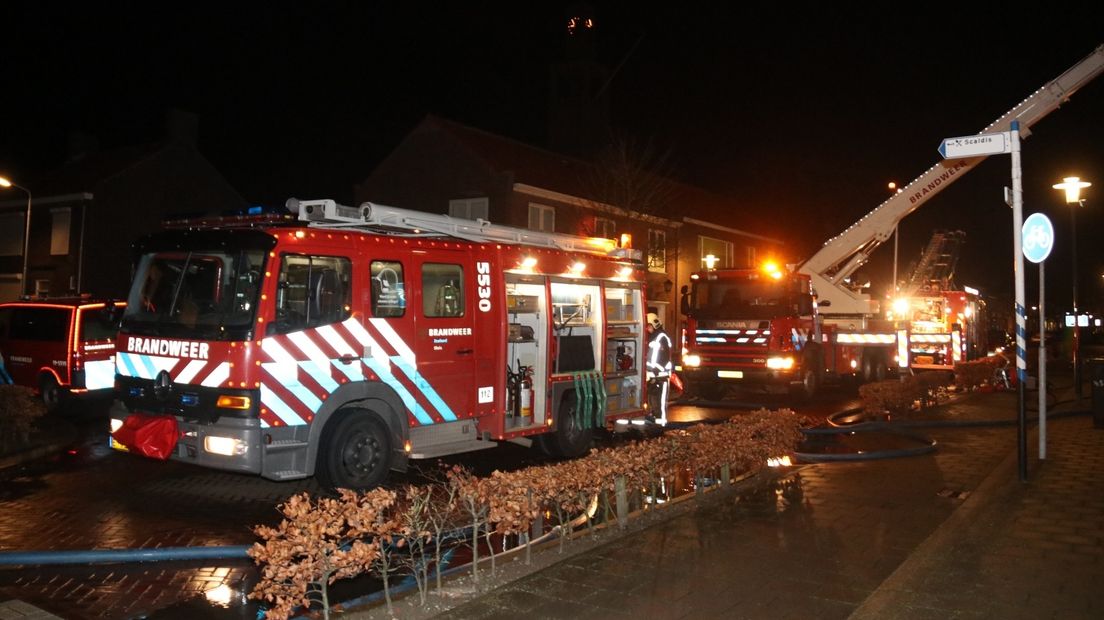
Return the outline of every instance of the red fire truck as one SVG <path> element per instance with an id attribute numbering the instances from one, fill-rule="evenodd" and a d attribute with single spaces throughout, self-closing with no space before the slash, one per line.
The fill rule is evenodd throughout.
<path id="1" fill-rule="evenodd" d="M 288 202 L 293 213 L 182 221 L 135 244 L 136 273 L 118 338 L 116 394 L 112 415 L 113 447 L 143 454 L 283 480 L 314 476 L 330 487 L 367 488 L 382 482 L 389 470 L 404 470 L 409 461 L 494 447 L 500 441 L 538 445 L 551 454 L 572 458 L 587 452 L 593 431 L 644 414 L 644 290 L 639 251 L 617 247 L 612 240 L 544 233 L 367 203 L 353 208 L 316 200 Z"/>
<path id="2" fill-rule="evenodd" d="M 681 305 L 687 315 L 681 369 L 689 392 L 713 400 L 722 398 L 730 385 L 782 386 L 801 396 L 812 397 L 826 378 L 837 379 L 862 373 L 866 378 L 881 378 L 896 351 L 896 336 L 889 322 L 866 320 L 861 331 L 824 318 L 814 293 L 808 276 L 770 262 L 758 269 L 717 269 L 691 274 L 691 287 L 686 290 Z"/>
<path id="3" fill-rule="evenodd" d="M 687 330 L 683 337 L 682 371 L 689 392 L 719 398 L 729 384 L 786 384 L 807 395 L 814 393 L 824 377 L 857 374 L 869 380 L 883 376 L 889 367 L 908 366 L 910 357 L 908 327 L 898 331 L 883 318 L 878 301 L 871 298 L 863 282 L 853 276 L 876 248 L 893 236 L 899 222 L 985 159 L 985 155 L 939 162 L 843 232 L 825 242 L 819 250 L 793 270 L 779 268 L 710 270 L 694 275 L 680 308 L 687 314 Z M 1104 70 L 1104 46 L 1099 46 L 1088 56 L 1032 94 L 979 133 L 1007 131 L 1015 120 L 1023 134 Z M 923 355 L 923 362 L 934 361 L 934 357 Z"/>

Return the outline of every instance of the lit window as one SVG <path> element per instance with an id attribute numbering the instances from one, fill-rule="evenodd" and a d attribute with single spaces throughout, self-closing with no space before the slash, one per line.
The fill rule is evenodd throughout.
<path id="1" fill-rule="evenodd" d="M 648 241 L 648 267 L 649 271 L 666 273 L 666 231 L 654 229 L 650 229 Z"/>

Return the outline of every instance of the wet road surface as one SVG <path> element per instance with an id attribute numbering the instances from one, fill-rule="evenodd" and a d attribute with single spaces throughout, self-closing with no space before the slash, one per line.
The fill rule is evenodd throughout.
<path id="1" fill-rule="evenodd" d="M 154 461 L 112 451 L 107 446 L 106 418 L 98 415 L 80 416 L 81 439 L 69 450 L 56 457 L 4 472 L 0 494 L 0 549 L 7 551 L 117 549 L 249 545 L 256 541 L 251 529 L 257 524 L 275 524 L 280 520 L 275 508 L 289 496 L 302 491 L 319 492 L 312 480 L 278 483 L 256 477 L 212 471 L 178 463 Z M 243 599 L 255 580 L 255 571 L 249 559 L 153 562 L 131 564 L 18 567 L 0 566 L 0 600 L 19 599 L 64 618 L 254 618 L 257 608 Z M 736 396 L 723 403 L 692 402 L 671 408 L 669 418 L 674 423 L 718 421 L 750 409 L 792 406 L 783 396 Z M 505 443 L 496 449 L 440 459 L 469 465 L 479 474 L 546 461 L 537 451 Z M 813 403 L 792 405 L 797 411 L 817 419 L 856 404 L 852 394 L 830 391 Z M 416 472 L 393 478 L 393 484 L 419 481 Z M 629 435 L 605 440 L 614 443 L 633 437 Z"/>

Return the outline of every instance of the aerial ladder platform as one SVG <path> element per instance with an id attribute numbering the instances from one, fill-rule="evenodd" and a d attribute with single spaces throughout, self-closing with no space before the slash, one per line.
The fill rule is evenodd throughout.
<path id="1" fill-rule="evenodd" d="M 987 155 L 941 161 L 930 168 L 898 192 L 841 233 L 827 240 L 820 249 L 798 267 L 799 272 L 809 275 L 819 298 L 828 302 L 822 311 L 826 318 L 836 317 L 862 320 L 879 316 L 879 304 L 868 295 L 850 284 L 850 276 L 867 261 L 874 250 L 892 236 L 898 222 L 985 160 Z M 1104 45 L 1100 45 L 1091 53 L 1055 79 L 1047 83 L 978 133 L 982 134 L 1009 131 L 1013 121 L 1018 121 L 1022 139 L 1028 136 L 1033 125 L 1069 100 L 1073 94 L 1104 71 Z"/>

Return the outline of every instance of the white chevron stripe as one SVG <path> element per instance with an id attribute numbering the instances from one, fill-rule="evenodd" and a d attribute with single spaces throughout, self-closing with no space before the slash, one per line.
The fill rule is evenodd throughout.
<path id="1" fill-rule="evenodd" d="M 264 338 L 261 343 L 262 349 L 268 355 L 275 361 L 283 364 L 288 363 L 295 364 L 297 360 L 292 356 L 273 338 Z"/>
<path id="2" fill-rule="evenodd" d="M 303 425 L 306 422 L 296 414 L 293 409 L 285 403 L 273 392 L 262 383 L 261 390 L 261 400 L 262 404 L 283 421 L 286 425 L 291 426 Z"/>
<path id="3" fill-rule="evenodd" d="M 229 362 L 223 362 L 206 378 L 200 384 L 207 387 L 219 387 L 226 381 L 229 376 L 230 365 Z"/>
<path id="4" fill-rule="evenodd" d="M 344 323 L 349 330 L 362 346 L 367 347 L 373 359 L 382 364 L 390 365 L 390 359 L 387 353 L 371 336 L 358 321 L 352 319 Z"/>
<path id="5" fill-rule="evenodd" d="M 375 318 L 371 318 L 370 321 L 375 328 L 379 331 L 402 359 L 409 364 L 416 367 L 416 358 L 413 352 L 405 342 L 393 329 L 386 319 Z"/>
<path id="6" fill-rule="evenodd" d="M 296 332 L 288 335 L 288 338 L 313 362 L 320 368 L 328 368 L 330 360 L 309 337 L 305 332 Z"/>
<path id="7" fill-rule="evenodd" d="M 207 362 L 200 360 L 191 360 L 179 375 L 174 380 L 174 382 L 182 384 L 190 384 L 195 377 L 207 364 Z"/>
<path id="8" fill-rule="evenodd" d="M 334 330 L 332 326 L 327 325 L 318 328 L 318 332 L 322 337 L 333 349 L 337 351 L 340 356 L 358 356 L 357 352 L 351 347 L 347 341 Z"/>

